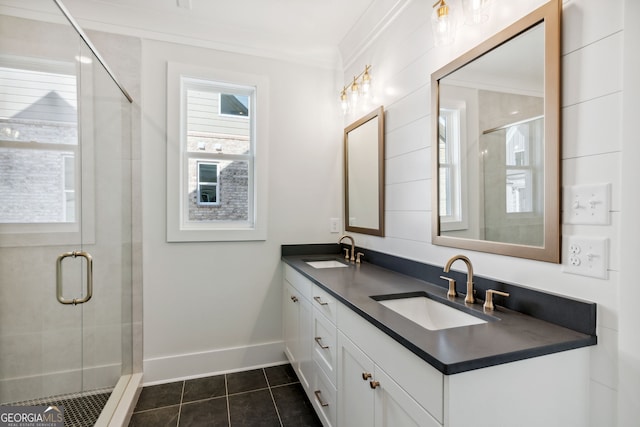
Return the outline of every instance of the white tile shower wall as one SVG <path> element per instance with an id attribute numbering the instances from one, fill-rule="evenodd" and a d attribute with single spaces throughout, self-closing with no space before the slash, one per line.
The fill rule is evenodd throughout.
<path id="1" fill-rule="evenodd" d="M 620 207 L 621 117 L 623 22 L 622 17 L 623 1 L 616 0 L 604 10 L 596 3 L 583 0 L 568 0 L 563 4 L 563 136 L 562 185 L 601 182 L 611 182 L 613 191 L 612 225 L 595 227 L 563 226 L 563 234 L 604 235 L 612 242 L 609 280 L 569 277 L 557 265 L 479 253 L 471 253 L 475 271 L 479 274 L 592 301 L 598 303 L 598 326 L 601 338 L 598 346 L 592 348 L 592 426 L 611 425 L 616 418 L 617 373 L 619 214 Z M 494 15 L 482 29 L 461 26 L 457 43 L 450 47 L 434 49 L 428 19 L 431 5 L 421 1 L 411 2 L 403 12 L 363 50 L 355 52 L 356 41 L 347 40 L 342 44 L 343 62 L 348 65 L 344 75 L 345 81 L 365 64 L 374 64 L 377 103 L 384 105 L 387 112 L 387 135 L 386 237 L 356 236 L 356 241 L 367 248 L 440 265 L 459 250 L 434 246 L 430 244 L 431 188 L 431 160 L 422 150 L 430 151 L 430 74 L 488 36 L 544 2 L 540 1 L 494 3 Z M 359 113 L 345 118 L 345 124 L 357 118 Z M 364 36 L 351 32 L 350 37 Z M 594 420 L 607 421 L 600 424 Z"/>

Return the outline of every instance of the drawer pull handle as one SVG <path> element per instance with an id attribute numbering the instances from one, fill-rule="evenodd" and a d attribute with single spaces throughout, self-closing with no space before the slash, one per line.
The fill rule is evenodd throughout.
<path id="1" fill-rule="evenodd" d="M 321 395 L 321 391 L 319 390 L 315 390 L 314 393 L 316 397 L 316 398 L 322 407 L 326 407 L 329 406 L 329 403 L 323 401 L 323 400 L 320 395 Z"/>
<path id="2" fill-rule="evenodd" d="M 328 305 L 328 303 L 327 302 L 323 302 L 320 296 L 315 296 L 313 299 L 318 303 L 321 305 Z"/>
<path id="3" fill-rule="evenodd" d="M 298 298 L 297 297 L 292 295 L 290 298 L 293 302 L 298 302 Z"/>
<path id="4" fill-rule="evenodd" d="M 363 372 L 362 375 L 362 379 L 366 381 L 367 380 L 371 378 L 372 378 L 372 374 L 367 372 Z"/>
<path id="5" fill-rule="evenodd" d="M 381 384 L 377 381 L 370 381 L 370 386 L 372 389 L 376 389 Z"/>
<path id="6" fill-rule="evenodd" d="M 329 347 L 330 346 L 323 345 L 321 342 L 322 337 L 315 337 L 314 339 L 317 344 L 323 349 L 328 349 Z"/>

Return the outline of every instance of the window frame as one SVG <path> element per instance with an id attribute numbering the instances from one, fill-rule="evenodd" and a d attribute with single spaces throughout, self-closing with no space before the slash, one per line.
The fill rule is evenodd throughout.
<path id="1" fill-rule="evenodd" d="M 267 188 L 268 85 L 268 80 L 266 76 L 228 70 L 215 69 L 182 63 L 168 62 L 167 67 L 167 209 L 166 238 L 168 242 L 229 241 L 255 241 L 266 240 L 267 232 Z M 249 187 L 249 221 L 188 221 L 188 167 L 189 155 L 186 149 L 187 128 L 186 123 L 186 99 L 185 80 L 211 85 L 217 88 L 224 87 L 241 90 L 251 88 L 248 119 L 251 120 L 250 138 Z M 225 159 L 233 160 L 234 155 L 226 155 Z M 204 160 L 199 154 L 190 157 Z M 207 156 L 207 161 L 214 161 Z M 231 116 L 239 118 L 244 116 Z"/>

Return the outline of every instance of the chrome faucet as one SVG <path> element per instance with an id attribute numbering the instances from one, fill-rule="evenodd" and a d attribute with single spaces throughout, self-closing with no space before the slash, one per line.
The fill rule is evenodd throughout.
<path id="1" fill-rule="evenodd" d="M 346 235 L 341 236 L 337 244 L 341 244 L 344 239 L 346 238 L 350 240 L 351 244 L 350 257 L 348 255 L 344 257 L 348 259 L 352 262 L 356 261 L 355 260 L 355 246 L 354 239 L 349 235 L 344 234 Z M 349 251 L 346 248 L 345 251 Z"/>
<path id="2" fill-rule="evenodd" d="M 467 267 L 467 291 L 465 299 L 465 303 L 473 304 L 475 302 L 473 284 L 473 269 L 470 259 L 463 255 L 455 255 L 448 260 L 444 268 L 444 272 L 448 273 L 452 264 L 457 260 L 461 260 L 464 261 Z"/>

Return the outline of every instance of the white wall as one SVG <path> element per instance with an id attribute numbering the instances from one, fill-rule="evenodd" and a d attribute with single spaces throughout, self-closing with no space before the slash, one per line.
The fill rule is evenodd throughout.
<path id="1" fill-rule="evenodd" d="M 286 62 L 156 41 L 143 40 L 142 100 L 143 122 L 142 170 L 144 307 L 144 373 L 145 383 L 231 370 L 284 361 L 281 327 L 281 296 L 280 244 L 337 241 L 338 234 L 329 234 L 329 217 L 341 217 L 341 125 L 335 102 L 335 72 Z M 269 131 L 268 140 L 269 148 L 268 239 L 261 242 L 166 243 L 166 196 L 166 65 L 168 60 L 198 66 L 264 75 L 269 79 Z"/>
<path id="2" fill-rule="evenodd" d="M 625 59 L 629 70 L 638 70 L 638 53 L 633 60 L 623 58 L 623 50 L 628 55 L 638 51 L 638 31 L 634 29 L 632 44 L 625 48 L 625 2 L 621 0 L 607 2 L 607 6 L 586 0 L 566 0 L 563 6 L 563 110 L 562 185 L 612 182 L 612 222 L 606 226 L 562 226 L 562 235 L 602 236 L 610 239 L 609 278 L 604 280 L 563 273 L 561 265 L 480 253 L 469 253 L 477 274 L 542 290 L 593 301 L 598 304 L 598 345 L 591 348 L 591 418 L 593 426 L 616 425 L 619 383 L 626 386 L 620 414 L 621 426 L 637 422 L 639 351 L 637 334 L 638 315 L 624 295 L 628 288 L 637 286 L 632 280 L 638 276 L 627 273 L 625 282 L 621 282 L 623 263 L 629 270 L 640 252 L 634 237 L 621 239 L 622 207 L 638 208 L 638 201 L 623 203 L 621 169 L 626 182 L 637 182 L 637 138 L 631 124 L 622 127 L 623 95 L 626 99 L 624 117 L 628 120 L 637 120 L 637 83 L 629 78 L 623 86 L 623 63 Z M 370 34 L 353 30 L 341 46 L 345 65 L 344 81 L 348 81 L 366 64 L 371 64 L 379 103 L 387 110 L 386 149 L 386 238 L 356 235 L 356 244 L 375 250 L 442 266 L 458 250 L 430 245 L 430 223 L 431 219 L 430 74 L 493 33 L 544 2 L 540 0 L 509 2 L 495 0 L 492 18 L 480 29 L 461 26 L 456 42 L 448 48 L 434 48 L 429 20 L 432 2 L 412 1 L 393 23 L 382 31 L 361 50 L 354 49 Z M 618 335 L 620 320 L 633 325 L 625 335 L 624 365 L 618 362 Z M 638 20 L 638 7 L 629 0 L 626 13 L 634 12 L 626 22 L 635 24 Z M 635 221 L 628 217 L 626 227 L 637 227 Z M 628 196 L 638 191 L 630 189 L 632 185 L 624 187 Z M 634 88 L 635 98 L 622 89 Z M 345 124 L 355 119 L 359 113 L 346 118 Z M 635 156 L 624 162 L 627 151 Z M 621 252 L 627 253 L 627 261 L 621 260 Z M 623 140 L 623 127 L 628 132 Z"/>

